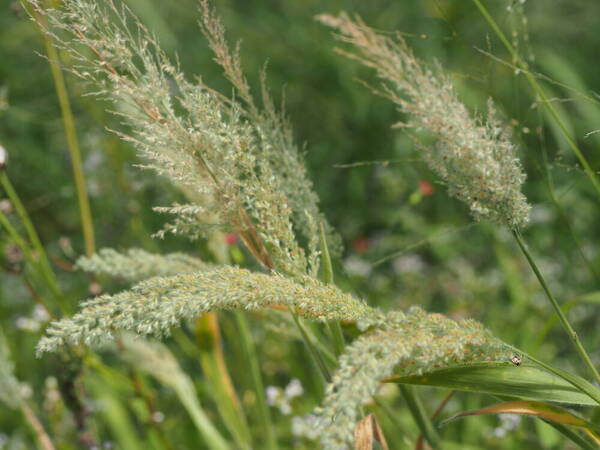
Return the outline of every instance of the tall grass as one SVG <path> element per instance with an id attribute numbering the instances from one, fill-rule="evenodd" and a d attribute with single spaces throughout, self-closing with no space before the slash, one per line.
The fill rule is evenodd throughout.
<path id="1" fill-rule="evenodd" d="M 534 202 L 524 194 L 528 165 L 519 158 L 528 148 L 511 134 L 493 101 L 488 102 L 488 115 L 474 114 L 464 102 L 454 76 L 440 64 L 422 62 L 401 35 L 384 33 L 347 14 L 318 16 L 342 42 L 341 53 L 375 71 L 377 78 L 364 84 L 399 108 L 401 127 L 415 144 L 419 188 L 408 197 L 413 209 L 432 196 L 447 204 L 446 194 L 463 202 L 484 238 L 473 246 L 495 247 L 506 282 L 485 306 L 496 313 L 506 308 L 499 298 L 507 292 L 518 306 L 514 328 L 527 333 L 532 310 L 546 320 L 545 334 L 554 326 L 523 263 L 527 262 L 584 363 L 564 370 L 565 359 L 517 339 L 518 332 L 506 333 L 507 320 L 490 319 L 489 329 L 471 318 L 482 299 L 444 314 L 426 312 L 416 304 L 431 305 L 437 288 L 460 305 L 457 290 L 484 292 L 489 287 L 476 285 L 458 251 L 468 240 L 445 245 L 430 220 L 444 221 L 444 215 L 399 207 L 390 223 L 415 232 L 424 227 L 434 231 L 427 262 L 393 252 L 397 276 L 405 282 L 403 298 L 391 307 L 378 299 L 375 286 L 366 297 L 347 292 L 364 266 L 342 259 L 341 239 L 326 218 L 286 115 L 272 100 L 264 68 L 255 87 L 242 70 L 240 43 L 231 47 L 219 16 L 206 0 L 200 2 L 200 27 L 230 87 L 220 92 L 198 77 L 193 82 L 161 47 L 159 40 L 122 1 L 68 0 L 56 8 L 28 0 L 29 15 L 43 31 L 72 161 L 86 255 L 72 264 L 46 250 L 39 231 L 9 179 L 13 162 L 0 157 L 0 181 L 8 199 L 0 211 L 7 248 L 19 248 L 25 263 L 13 256 L 13 271 L 21 275 L 34 298 L 53 316 L 36 345 L 39 360 L 30 362 L 56 381 L 46 381 L 44 404 L 37 404 L 39 392 L 29 401 L 17 384 L 10 352 L 1 351 L 0 400 L 11 406 L 22 402 L 23 419 L 42 448 L 83 446 L 91 449 L 110 441 L 124 448 L 315 448 L 345 448 L 406 447 L 459 448 L 472 444 L 495 446 L 506 440 L 517 447 L 526 440 L 561 446 L 566 440 L 588 449 L 600 444 L 598 375 L 594 360 L 595 346 L 585 345 L 576 330 L 586 324 L 586 316 L 570 321 L 556 298 L 570 291 L 541 274 L 549 269 L 546 261 L 533 257 L 522 236 L 528 226 L 537 231 Z M 72 81 L 72 91 L 84 89 L 122 122 L 113 133 L 135 149 L 143 165 L 172 184 L 172 205 L 153 208 L 173 218 L 156 234 L 163 239 L 172 234 L 188 238 L 184 252 L 158 254 L 139 249 L 95 251 L 94 232 L 73 116 L 65 88 Z M 594 186 L 599 189 L 591 165 L 544 92 L 538 79 L 482 2 L 473 1 L 568 142 Z M 487 421 L 473 415 L 515 413 L 539 419 L 537 431 L 493 438 Z M 57 266 L 91 273 L 106 286 L 120 285 L 120 292 L 104 293 L 94 277 L 92 295 L 72 314 L 74 295 L 67 287 L 76 274 L 56 276 Z M 378 253 L 403 242 L 386 235 L 379 242 L 361 237 L 352 243 L 355 251 L 385 262 L 391 259 Z M 401 178 L 392 161 L 359 162 L 357 167 L 373 165 L 389 180 Z M 457 417 L 471 417 L 442 428 L 439 421 L 450 407 Z M 551 334 L 541 344 L 563 349 L 560 336 Z M 419 385 L 441 388 L 444 398 L 432 415 L 438 395 Z M 571 242 L 570 247 L 588 260 L 586 244 Z M 449 280 L 431 269 L 436 263 L 457 277 Z M 57 50 L 73 78 L 64 80 Z M 589 381 L 575 373 L 585 365 L 594 378 Z M 486 249 L 482 251 L 484 266 L 496 264 Z M 578 278 L 593 287 L 594 272 Z M 555 404 L 578 405 L 578 415 Z M 466 392 L 450 401 L 446 389 Z M 427 283 L 414 268 L 434 274 Z M 279 388 L 283 380 L 297 376 L 303 379 Z M 483 398 L 495 402 L 490 408 L 478 408 Z M 506 231 L 512 232 L 517 244 L 510 247 Z M 581 302 L 598 302 L 594 291 Z M 101 406 L 89 413 L 95 400 Z"/>

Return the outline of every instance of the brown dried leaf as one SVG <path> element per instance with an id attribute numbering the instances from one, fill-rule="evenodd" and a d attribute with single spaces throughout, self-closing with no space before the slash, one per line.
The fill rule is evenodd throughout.
<path id="1" fill-rule="evenodd" d="M 373 446 L 377 441 L 382 449 L 386 450 L 390 450 L 389 449 L 381 428 L 377 421 L 376 417 L 372 414 L 370 414 L 356 425 L 354 432 L 355 442 L 355 450 L 372 450 L 377 447 Z"/>

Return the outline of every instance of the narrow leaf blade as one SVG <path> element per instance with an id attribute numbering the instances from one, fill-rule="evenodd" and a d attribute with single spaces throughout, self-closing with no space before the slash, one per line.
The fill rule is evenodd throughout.
<path id="1" fill-rule="evenodd" d="M 563 408 L 558 406 L 542 402 L 534 401 L 514 401 L 497 404 L 477 410 L 467 411 L 457 414 L 442 422 L 441 426 L 455 420 L 466 416 L 492 414 L 510 414 L 529 415 L 557 423 L 582 428 L 596 443 L 600 445 L 600 436 L 598 433 L 600 427 L 589 422 L 582 418 L 577 416 Z"/>
<path id="2" fill-rule="evenodd" d="M 393 376 L 383 381 L 404 384 L 427 385 L 459 390 L 486 393 L 496 395 L 514 397 L 530 400 L 550 401 L 560 403 L 597 406 L 597 404 L 591 397 L 579 391 L 571 384 L 555 375 L 535 366 L 523 366 L 517 367 L 509 363 L 482 363 L 439 370 L 418 376 Z"/>

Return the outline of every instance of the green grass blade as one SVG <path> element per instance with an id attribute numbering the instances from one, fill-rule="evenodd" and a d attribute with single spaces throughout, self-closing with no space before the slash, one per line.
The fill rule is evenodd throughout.
<path id="1" fill-rule="evenodd" d="M 407 403 L 409 409 L 414 419 L 422 434 L 429 444 L 434 448 L 440 448 L 440 438 L 432 422 L 426 412 L 418 396 L 416 396 L 412 387 L 400 384 L 400 389 L 404 399 Z"/>
<path id="2" fill-rule="evenodd" d="M 575 431 L 565 425 L 549 421 L 544 420 L 547 424 L 551 426 L 559 432 L 579 446 L 581 448 L 585 450 L 597 450 L 598 447 L 581 436 Z"/>
<path id="3" fill-rule="evenodd" d="M 523 366 L 517 367 L 509 363 L 482 363 L 479 364 L 443 369 L 418 376 L 397 376 L 388 378 L 384 381 L 404 384 L 427 385 L 452 389 L 534 400 L 548 401 L 560 403 L 597 406 L 597 402 L 592 398 L 579 390 L 574 386 L 563 379 L 541 368 L 533 366 Z"/>
<path id="4" fill-rule="evenodd" d="M 442 422 L 441 426 L 463 417 L 476 415 L 497 414 L 511 414 L 528 415 L 544 419 L 553 422 L 585 429 L 591 433 L 590 436 L 598 439 L 597 433 L 600 429 L 600 425 L 595 425 L 563 408 L 555 405 L 536 401 L 511 401 L 497 404 L 476 410 L 466 411 L 456 414 Z"/>
<path id="5" fill-rule="evenodd" d="M 326 283 L 331 285 L 334 281 L 334 276 L 332 264 L 323 223 L 321 223 L 320 226 L 321 261 L 322 267 L 322 274 L 321 279 Z M 333 343 L 336 356 L 338 356 L 344 351 L 345 343 L 343 332 L 339 321 L 328 321 L 328 327 Z"/>
<path id="6" fill-rule="evenodd" d="M 100 413 L 111 431 L 111 435 L 118 445 L 119 448 L 125 448 L 133 450 L 144 450 L 145 444 L 138 433 L 131 419 L 129 412 L 119 399 L 115 392 L 111 389 L 100 379 L 94 376 L 89 376 L 86 381 L 86 385 L 91 391 L 94 397 L 102 406 Z"/>
<path id="7" fill-rule="evenodd" d="M 202 369 L 210 384 L 212 393 L 219 412 L 234 439 L 236 446 L 241 449 L 250 449 L 252 445 L 252 440 L 248 424 L 237 395 L 235 391 L 223 356 L 221 338 L 217 317 L 215 313 L 206 313 L 196 321 L 196 335 L 200 350 L 200 361 Z"/>
<path id="8" fill-rule="evenodd" d="M 191 379 L 181 368 L 178 362 L 167 346 L 157 341 L 146 341 L 129 336 L 123 339 L 123 346 L 122 357 L 136 369 L 149 373 L 161 383 L 173 390 L 188 413 L 197 429 L 202 440 L 210 449 L 226 450 L 230 447 L 203 409 L 198 399 L 197 392 Z"/>
<path id="9" fill-rule="evenodd" d="M 265 388 L 259 366 L 259 361 L 250 328 L 244 313 L 238 311 L 234 311 L 236 322 L 246 361 L 245 361 L 250 373 L 249 373 L 255 393 L 256 397 L 257 408 L 256 415 L 260 422 L 263 434 L 263 445 L 265 449 L 273 450 L 278 448 L 277 441 L 269 408 L 266 402 L 265 395 Z"/>

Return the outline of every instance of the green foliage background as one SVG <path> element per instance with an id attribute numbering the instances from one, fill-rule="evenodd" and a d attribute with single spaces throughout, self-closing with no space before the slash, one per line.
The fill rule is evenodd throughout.
<path id="1" fill-rule="evenodd" d="M 334 53 L 335 42 L 328 31 L 314 20 L 316 13 L 345 11 L 360 14 L 367 24 L 380 30 L 400 30 L 420 58 L 428 62 L 438 61 L 451 73 L 463 99 L 473 111 L 484 111 L 487 98 L 493 98 L 521 144 L 520 155 L 529 177 L 524 190 L 534 207 L 531 224 L 525 232 L 556 295 L 564 302 L 597 291 L 600 271 L 598 198 L 557 129 L 538 107 L 523 77 L 501 61 L 512 61 L 471 2 L 444 0 L 408 1 L 337 1 L 219 0 L 214 2 L 225 23 L 231 40 L 242 39 L 243 60 L 252 85 L 257 88 L 260 70 L 268 59 L 268 80 L 276 99 L 283 99 L 298 142 L 306 142 L 306 160 L 325 213 L 343 237 L 346 249 L 343 261 L 334 262 L 342 285 L 378 306 L 404 308 L 414 304 L 455 317 L 475 317 L 504 340 L 570 369 L 577 362 L 560 327 L 551 328 L 552 311 L 507 231 L 484 224 L 473 224 L 465 207 L 447 196 L 445 189 L 419 159 L 419 149 L 405 133 L 390 126 L 402 118 L 389 101 L 374 95 L 356 80 L 374 81 L 372 73 Z M 44 51 L 40 33 L 15 2 L 0 0 L 0 141 L 10 154 L 8 172 L 53 258 L 72 262 L 83 250 L 79 214 L 59 108 L 47 62 L 35 53 Z M 509 33 L 515 28 L 523 56 L 534 55 L 533 70 L 548 76 L 544 87 L 594 168 L 600 168 L 600 134 L 585 135 L 600 128 L 600 37 L 597 32 L 600 2 L 587 0 L 526 1 L 525 6 L 529 44 L 525 41 L 520 17 L 507 13 L 508 0 L 488 2 L 497 21 Z M 72 76 L 67 79 L 84 157 L 98 247 L 140 247 L 152 251 L 185 251 L 202 254 L 203 243 L 193 244 L 174 236 L 159 242 L 150 238 L 166 219 L 151 211 L 151 206 L 166 204 L 179 196 L 166 181 L 132 166 L 138 162 L 131 148 L 105 129 L 122 126 L 95 99 L 81 96 L 84 90 Z M 188 76 L 200 74 L 207 83 L 227 94 L 231 93 L 198 30 L 195 1 L 126 0 L 129 5 L 157 35 L 167 53 L 177 57 Z M 20 379 L 30 383 L 41 398 L 49 361 L 36 361 L 32 350 L 39 335 L 15 329 L 16 318 L 31 315 L 32 299 L 20 277 L 10 273 L 21 265 L 10 260 L 11 243 L 0 233 L 0 318 L 0 323 L 9 336 Z M 309 412 L 318 398 L 320 389 L 300 342 L 284 344 L 277 335 L 258 327 L 255 332 L 261 336 L 262 369 L 268 384 L 282 386 L 298 375 L 307 393 L 295 406 L 294 415 Z M 448 434 L 465 443 L 486 448 L 518 448 L 526 442 L 542 442 L 545 448 L 563 448 L 557 434 L 544 426 L 527 419 L 512 435 L 499 439 L 491 433 L 498 419 L 475 417 L 448 425 Z M 572 321 L 598 364 L 599 360 L 598 295 L 578 300 L 571 311 Z M 167 418 L 167 429 L 181 440 L 180 449 L 192 444 L 195 435 L 173 396 L 165 393 L 159 406 Z M 59 270 L 59 278 L 73 303 L 87 296 L 87 276 Z M 0 433 L 26 432 L 15 416 L 0 410 Z M 457 411 L 485 404 L 485 398 L 460 394 L 448 408 Z M 233 376 L 243 389 L 248 383 L 235 371 L 238 349 L 234 341 L 226 341 Z M 552 202 L 545 173 L 546 166 L 553 178 L 558 205 Z M 432 390 L 424 397 L 433 411 L 442 393 Z M 223 322 L 224 335 L 235 335 L 234 324 L 226 315 Z M 433 195 L 422 195 L 419 185 L 425 180 L 435 188 Z M 585 265 L 574 243 L 577 239 L 591 264 Z M 187 374 L 199 371 L 192 358 Z M 401 446 L 402 432 L 389 439 Z M 197 376 L 200 394 L 208 389 Z M 279 431 L 292 443 L 289 429 Z M 121 386 L 113 386 L 114 392 L 124 396 Z M 400 418 L 411 428 L 409 416 Z"/>

